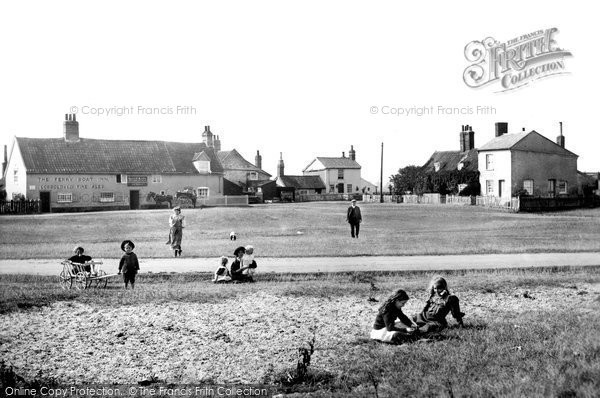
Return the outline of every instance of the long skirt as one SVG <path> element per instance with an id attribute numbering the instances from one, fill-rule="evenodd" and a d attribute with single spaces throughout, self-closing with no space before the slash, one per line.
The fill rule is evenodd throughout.
<path id="1" fill-rule="evenodd" d="M 182 228 L 180 227 L 171 227 L 170 231 L 170 235 L 171 249 L 176 250 L 181 250 L 182 232 Z"/>

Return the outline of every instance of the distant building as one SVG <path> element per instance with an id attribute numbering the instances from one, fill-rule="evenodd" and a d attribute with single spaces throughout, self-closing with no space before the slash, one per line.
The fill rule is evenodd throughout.
<path id="1" fill-rule="evenodd" d="M 262 157 L 258 150 L 255 157 L 255 165 L 248 161 L 235 149 L 229 150 L 221 150 L 221 141 L 219 136 L 212 133 L 209 126 L 205 126 L 205 129 L 202 135 L 204 144 L 209 148 L 213 148 L 218 157 L 223 169 L 224 179 L 232 184 L 226 183 L 224 187 L 224 195 L 243 195 L 247 194 L 252 195 L 256 192 L 256 187 L 265 184 L 270 180 L 272 176 L 262 169 Z"/>
<path id="2" fill-rule="evenodd" d="M 342 157 L 317 157 L 308 164 L 303 171 L 304 176 L 319 176 L 327 189 L 327 193 L 346 193 L 351 194 L 356 193 L 360 193 L 363 186 L 361 176 L 361 165 L 356 162 L 356 154 L 352 145 L 347 158 L 342 151 Z"/>
<path id="3" fill-rule="evenodd" d="M 378 194 L 379 192 L 379 187 L 376 185 L 362 178 L 361 177 L 360 192 L 366 194 Z"/>
<path id="4" fill-rule="evenodd" d="M 554 142 L 535 131 L 514 133 L 508 133 L 508 123 L 496 123 L 495 137 L 480 148 L 478 156 L 480 174 L 481 194 L 485 196 L 494 196 L 507 199 L 521 192 L 536 196 L 550 196 L 578 194 L 577 163 L 578 156 L 565 148 L 565 138 L 562 133 L 562 122 L 560 126 L 560 134 Z"/>
<path id="5" fill-rule="evenodd" d="M 22 195 L 29 199 L 40 199 L 43 212 L 113 209 L 135 209 L 149 207 L 157 203 L 150 197 L 151 193 L 175 196 L 177 191 L 190 187 L 199 198 L 219 197 L 223 195 L 223 169 L 214 149 L 203 143 L 187 143 L 160 141 L 109 140 L 81 138 L 79 134 L 79 123 L 74 115 L 65 115 L 63 138 L 33 138 L 15 137 L 4 173 L 8 199 Z"/>
<path id="6" fill-rule="evenodd" d="M 325 185 L 318 175 L 285 175 L 284 170 L 284 163 L 281 152 L 280 154 L 280 159 L 278 163 L 276 183 L 278 187 L 287 188 L 286 192 L 289 192 L 289 188 L 293 188 L 295 191 L 295 195 L 321 194 L 325 192 Z"/>
<path id="7" fill-rule="evenodd" d="M 454 151 L 435 151 L 428 160 L 422 167 L 423 172 L 427 175 L 427 186 L 424 190 L 427 192 L 446 193 L 453 193 L 458 194 L 464 191 L 468 194 L 478 194 L 479 190 L 478 157 L 478 153 L 475 147 L 475 133 L 470 125 L 463 125 L 459 135 L 460 141 L 460 150 Z"/>

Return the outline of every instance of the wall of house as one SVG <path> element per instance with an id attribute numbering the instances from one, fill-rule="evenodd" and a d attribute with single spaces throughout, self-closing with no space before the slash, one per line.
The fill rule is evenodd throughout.
<path id="1" fill-rule="evenodd" d="M 250 170 L 232 170 L 230 169 L 225 171 L 224 176 L 227 179 L 235 183 L 239 182 L 246 183 L 247 179 L 251 179 L 247 176 Z M 271 178 L 268 174 L 258 171 L 257 170 L 258 178 L 255 180 L 267 180 Z"/>
<path id="2" fill-rule="evenodd" d="M 26 196 L 27 190 L 27 178 L 26 169 L 18 145 L 13 144 L 13 146 L 10 153 L 5 174 L 5 187 L 7 194 L 7 200 L 12 200 L 13 196 L 18 194 Z"/>
<path id="3" fill-rule="evenodd" d="M 548 179 L 555 179 L 558 194 L 558 183 L 560 180 L 567 181 L 567 188 L 568 194 L 578 194 L 577 173 L 577 157 L 558 154 L 533 152 L 527 151 L 513 151 L 512 158 L 513 165 L 512 180 L 512 190 L 513 194 L 523 188 L 523 181 L 529 179 L 534 180 L 534 196 L 548 196 Z"/>
<path id="4" fill-rule="evenodd" d="M 504 179 L 504 192 L 502 193 L 502 197 L 507 199 L 511 197 L 512 178 L 511 159 L 511 153 L 508 149 L 503 151 L 481 151 L 478 155 L 478 164 L 480 175 L 479 179 L 481 187 L 481 196 L 499 196 L 499 181 Z M 488 170 L 486 166 L 486 157 L 490 153 L 493 157 L 493 165 L 491 170 Z M 488 193 L 486 181 L 492 180 L 493 193 Z"/>
<path id="5" fill-rule="evenodd" d="M 347 193 L 347 185 L 352 183 L 352 193 L 360 192 L 361 186 L 361 169 L 344 169 L 344 179 L 338 179 L 338 169 L 324 169 L 326 170 L 312 171 L 308 171 L 304 172 L 304 175 L 315 175 L 320 176 L 326 187 L 324 193 L 331 193 L 330 189 L 330 185 L 334 186 L 334 193 L 339 193 L 337 189 L 337 184 L 344 183 L 344 193 Z M 357 192 L 357 186 L 359 190 Z"/>
<path id="6" fill-rule="evenodd" d="M 209 188 L 209 197 L 216 197 L 223 196 L 223 179 L 221 174 L 197 175 L 143 175 L 139 174 L 121 175 L 122 182 L 117 182 L 117 174 L 83 174 L 79 175 L 63 174 L 29 174 L 26 179 L 27 183 L 26 195 L 28 199 L 40 199 L 40 192 L 50 192 L 50 211 L 59 211 L 63 209 L 83 209 L 88 208 L 111 209 L 129 208 L 130 202 L 130 191 L 139 191 L 139 203 L 141 208 L 157 204 L 153 199 L 147 199 L 148 193 L 153 192 L 158 194 L 163 191 L 167 195 L 175 195 L 177 191 L 189 186 L 194 188 L 203 187 Z M 105 201 L 102 197 L 102 192 L 107 193 L 113 192 L 113 201 Z M 59 201 L 59 194 L 71 194 L 71 201 Z M 158 182 L 153 182 L 155 176 Z"/>

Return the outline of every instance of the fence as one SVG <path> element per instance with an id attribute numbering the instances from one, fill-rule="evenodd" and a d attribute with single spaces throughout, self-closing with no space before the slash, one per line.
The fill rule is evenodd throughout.
<path id="1" fill-rule="evenodd" d="M 237 195 L 233 196 L 212 197 L 206 198 L 198 198 L 196 202 L 196 207 L 201 206 L 241 206 L 249 204 L 248 195 Z"/>
<path id="2" fill-rule="evenodd" d="M 380 201 L 380 195 L 363 194 L 362 197 L 362 201 L 365 202 L 375 202 L 379 203 Z M 383 195 L 384 203 L 400 203 L 401 199 L 401 197 L 397 195 Z"/>
<path id="3" fill-rule="evenodd" d="M 295 202 L 324 201 L 348 201 L 352 199 L 356 199 L 359 200 L 364 197 L 364 195 L 350 194 L 308 194 L 304 195 L 295 195 Z"/>
<path id="4" fill-rule="evenodd" d="M 0 214 L 25 214 L 40 213 L 40 200 L 9 200 L 11 201 L 2 200 L 0 203 Z"/>
<path id="5" fill-rule="evenodd" d="M 476 205 L 481 206 L 492 208 L 503 209 L 518 212 L 520 208 L 520 202 L 518 197 L 508 199 L 491 196 L 477 196 L 475 203 Z"/>
<path id="6" fill-rule="evenodd" d="M 457 205 L 475 205 L 476 203 L 476 197 L 472 196 L 463 196 L 451 195 L 447 195 L 446 198 L 446 204 Z"/>

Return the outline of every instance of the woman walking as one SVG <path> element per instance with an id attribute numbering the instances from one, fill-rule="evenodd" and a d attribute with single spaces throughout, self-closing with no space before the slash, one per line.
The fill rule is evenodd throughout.
<path id="1" fill-rule="evenodd" d="M 173 213 L 169 219 L 170 232 L 169 241 L 175 257 L 181 256 L 182 251 L 181 247 L 182 235 L 182 231 L 185 226 L 185 217 L 181 213 L 181 208 L 177 206 L 173 208 Z"/>

